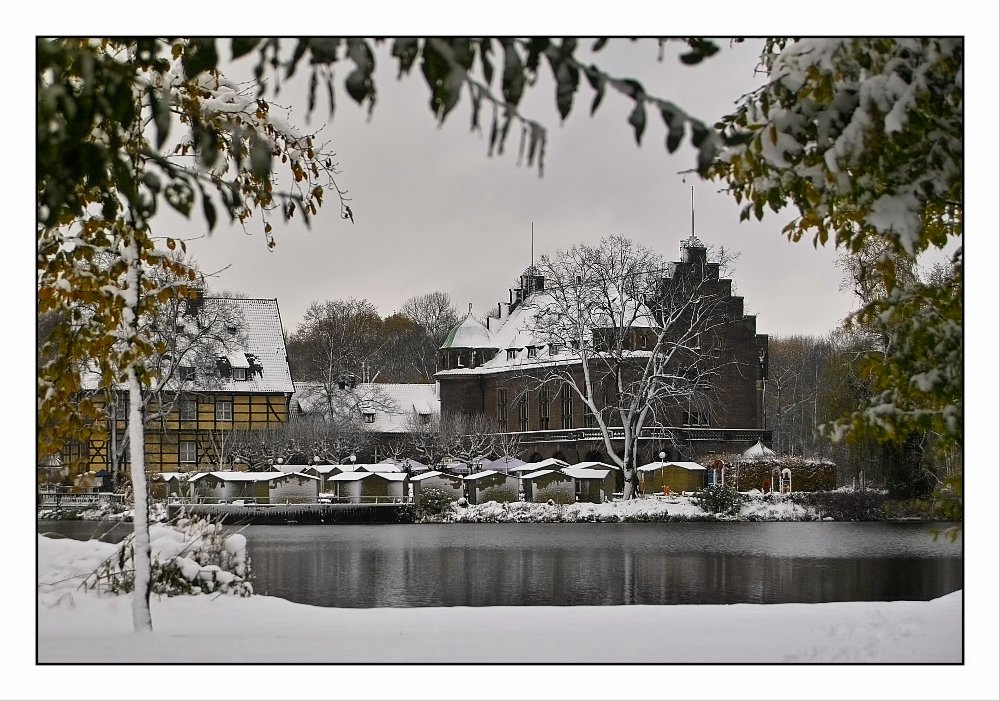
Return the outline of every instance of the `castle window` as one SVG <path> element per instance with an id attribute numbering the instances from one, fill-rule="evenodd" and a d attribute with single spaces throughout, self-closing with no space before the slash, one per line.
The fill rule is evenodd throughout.
<path id="1" fill-rule="evenodd" d="M 197 454 L 197 445 L 195 441 L 180 441 L 179 448 L 179 462 L 184 463 L 197 463 L 198 459 Z"/>
<path id="2" fill-rule="evenodd" d="M 215 407 L 215 417 L 217 421 L 231 422 L 233 419 L 233 408 L 231 400 L 217 400 Z"/>
<path id="3" fill-rule="evenodd" d="M 180 404 L 180 419 L 185 421 L 197 419 L 198 409 L 198 404 L 197 399 L 191 398 L 182 398 Z"/>
<path id="4" fill-rule="evenodd" d="M 540 388 L 538 393 L 539 409 L 539 430 L 549 430 L 549 401 L 547 388 L 543 387 Z"/>
<path id="5" fill-rule="evenodd" d="M 573 429 L 573 411 L 572 390 L 569 384 L 567 383 L 562 386 L 561 393 L 562 425 L 562 429 Z"/>
<path id="6" fill-rule="evenodd" d="M 499 431 L 504 432 L 508 431 L 507 412 L 507 393 L 505 388 L 499 388 L 497 391 L 497 426 Z"/>
<path id="7" fill-rule="evenodd" d="M 523 394 L 519 397 L 518 404 L 519 431 L 524 432 L 528 431 L 528 412 L 527 395 Z"/>

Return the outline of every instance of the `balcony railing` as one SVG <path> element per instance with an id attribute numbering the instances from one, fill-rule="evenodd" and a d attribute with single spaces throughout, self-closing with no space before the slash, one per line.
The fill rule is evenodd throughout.
<path id="1" fill-rule="evenodd" d="M 736 429 L 693 427 L 644 427 L 637 439 L 663 441 L 672 440 L 706 442 L 729 442 L 754 443 L 759 439 L 770 440 L 771 430 L 761 429 Z M 502 435 L 519 435 L 523 442 L 558 442 L 603 441 L 602 431 L 597 428 L 579 428 L 522 432 L 517 434 L 498 434 Z M 609 427 L 608 431 L 610 439 L 617 442 L 625 439 L 625 430 L 621 427 Z"/>

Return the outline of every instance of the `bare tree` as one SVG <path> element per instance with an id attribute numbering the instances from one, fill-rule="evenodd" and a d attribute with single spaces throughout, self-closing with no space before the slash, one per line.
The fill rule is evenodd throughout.
<path id="1" fill-rule="evenodd" d="M 626 499 L 636 496 L 637 441 L 646 426 L 663 426 L 662 439 L 671 440 L 674 436 L 665 428 L 680 423 L 700 423 L 691 417 L 708 416 L 717 404 L 716 382 L 725 365 L 731 362 L 723 348 L 722 329 L 733 320 L 726 295 L 721 292 L 719 274 L 733 258 L 722 251 L 717 262 L 709 263 L 700 242 L 689 240 L 692 259 L 670 266 L 656 253 L 621 236 L 607 236 L 596 246 L 579 245 L 550 257 L 543 255 L 535 271 L 545 279 L 545 291 L 528 298 L 536 311 L 534 331 L 536 342 L 549 345 L 550 356 L 539 357 L 527 373 L 537 381 L 565 388 L 581 400 L 595 428 L 599 429 L 607 453 L 624 471 Z"/>
<path id="2" fill-rule="evenodd" d="M 305 313 L 303 321 L 288 341 L 288 357 L 293 379 L 319 382 L 330 388 L 336 387 L 345 377 L 352 376 L 365 381 L 374 381 L 380 370 L 385 340 L 383 336 L 383 322 L 375 307 L 368 301 L 351 298 L 346 300 L 331 300 L 321 303 L 313 302 Z"/>
<path id="3" fill-rule="evenodd" d="M 493 457 L 495 450 L 495 424 L 484 414 L 449 413 L 442 416 L 440 424 L 440 431 L 444 441 L 449 447 L 449 456 L 467 464 L 472 469 L 475 463 L 484 458 Z"/>
<path id="4" fill-rule="evenodd" d="M 459 316 L 449 295 L 443 292 L 437 291 L 409 298 L 402 306 L 400 314 L 415 323 L 418 328 L 408 346 L 408 357 L 413 368 L 427 381 L 431 380 L 436 369 L 437 352 L 450 331 L 459 321 Z"/>

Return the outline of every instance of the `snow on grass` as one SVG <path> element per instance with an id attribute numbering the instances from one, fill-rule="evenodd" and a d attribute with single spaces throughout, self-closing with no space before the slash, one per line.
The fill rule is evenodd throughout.
<path id="1" fill-rule="evenodd" d="M 116 551 L 115 544 L 38 536 L 38 661 L 44 663 L 111 663 L 344 662 L 419 663 L 446 662 L 510 663 L 711 662 L 739 663 L 782 662 L 960 662 L 962 658 L 962 591 L 928 602 L 840 602 L 827 604 L 398 608 L 346 609 L 307 606 L 268 596 L 214 596 L 206 594 L 152 597 L 153 634 L 133 634 L 130 595 L 103 594 L 78 588 L 82 579 Z M 161 526 L 153 524 L 154 556 L 176 550 Z"/>
<path id="2" fill-rule="evenodd" d="M 962 658 L 961 627 L 962 592 L 956 592 L 929 602 L 841 602 L 829 604 L 626 606 L 389 608 L 349 609 L 313 607 L 265 596 L 215 598 L 205 595 L 152 599 L 154 634 L 138 636 L 131 633 L 130 598 L 78 593 L 54 606 L 39 605 L 39 661 L 60 663 L 93 662 L 219 663 L 232 662 L 530 663 L 697 662 L 960 662 Z"/>
<path id="3" fill-rule="evenodd" d="M 819 516 L 811 508 L 794 503 L 788 497 L 776 494 L 765 495 L 753 490 L 738 516 L 728 517 L 708 512 L 696 503 L 698 499 L 690 495 L 650 496 L 629 500 L 618 500 L 599 504 L 587 503 L 561 504 L 516 502 L 508 503 L 487 502 L 477 505 L 461 506 L 454 504 L 441 516 L 428 519 L 450 523 L 546 523 L 569 522 L 626 522 L 700 520 L 795 521 L 819 520 Z"/>

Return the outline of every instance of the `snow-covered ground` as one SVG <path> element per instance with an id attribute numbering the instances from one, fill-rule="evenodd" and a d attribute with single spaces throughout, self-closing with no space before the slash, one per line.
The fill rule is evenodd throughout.
<path id="1" fill-rule="evenodd" d="M 430 519 L 458 523 L 529 522 L 596 522 L 682 520 L 809 521 L 824 518 L 814 510 L 795 503 L 788 497 L 777 495 L 765 495 L 755 491 L 749 494 L 747 503 L 742 506 L 737 516 L 723 516 L 710 513 L 698 505 L 696 496 L 673 494 L 669 496 L 648 496 L 631 500 L 619 500 L 597 504 L 581 502 L 567 505 L 517 502 L 509 503 L 488 502 L 477 505 L 460 506 L 456 504 L 441 516 Z"/>
<path id="2" fill-rule="evenodd" d="M 564 607 L 489 607 L 341 609 L 306 606 L 269 596 L 197 595 L 152 598 L 154 633 L 142 635 L 132 633 L 131 596 L 100 594 L 79 589 L 80 580 L 117 551 L 113 544 L 38 536 L 38 662 L 43 663 L 581 663 L 960 663 L 963 658 L 962 627 L 963 592 L 959 591 L 929 602 L 848 602 L 821 604 Z M 475 687 L 462 694 L 443 672 L 429 691 L 432 698 L 472 697 Z M 676 671 L 637 668 L 634 674 L 660 680 L 663 692 L 678 688 Z M 521 697 L 539 687 L 497 686 L 498 698 Z M 575 675 L 570 668 L 558 669 L 555 690 L 565 692 Z M 521 677 L 500 668 L 482 679 Z M 747 671 L 747 685 L 774 684 Z M 193 686 L 193 697 L 206 698 L 203 687 Z M 103 689 L 90 698 L 115 698 Z M 373 697 L 351 685 L 351 695 Z M 320 687 L 329 696 L 335 686 Z M 389 689 L 377 684 L 366 691 Z M 301 679 L 298 670 L 285 676 Z M 711 676 L 695 673 L 703 682 Z M 240 698 L 254 697 L 240 690 Z"/>

